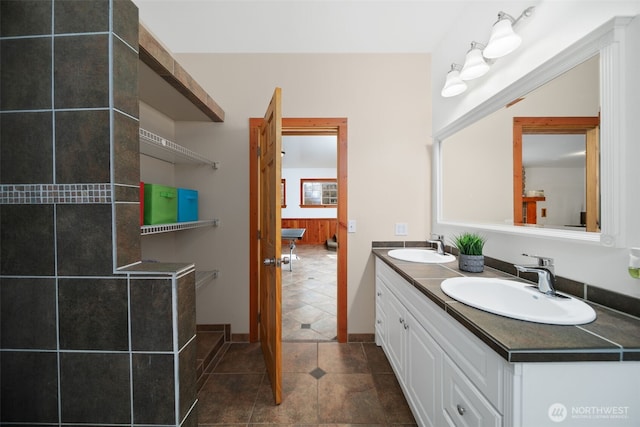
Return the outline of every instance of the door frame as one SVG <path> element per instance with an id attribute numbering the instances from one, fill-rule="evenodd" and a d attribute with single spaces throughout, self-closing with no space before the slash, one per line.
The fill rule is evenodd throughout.
<path id="1" fill-rule="evenodd" d="M 337 139 L 337 179 L 338 189 L 337 226 L 337 258 L 337 341 L 343 343 L 348 341 L 347 316 L 347 220 L 347 118 L 282 118 L 282 135 L 335 135 Z M 258 142 L 259 128 L 264 118 L 250 118 L 250 234 L 250 287 L 249 310 L 250 322 L 249 341 L 254 342 L 259 341 L 258 325 L 259 291 L 259 268 L 260 258 L 258 240 L 259 208 Z"/>

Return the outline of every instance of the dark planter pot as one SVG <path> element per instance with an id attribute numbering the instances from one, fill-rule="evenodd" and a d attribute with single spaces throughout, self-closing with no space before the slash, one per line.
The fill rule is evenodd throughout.
<path id="1" fill-rule="evenodd" d="M 459 254 L 459 269 L 462 271 L 476 273 L 482 272 L 484 269 L 484 255 L 471 255 Z"/>

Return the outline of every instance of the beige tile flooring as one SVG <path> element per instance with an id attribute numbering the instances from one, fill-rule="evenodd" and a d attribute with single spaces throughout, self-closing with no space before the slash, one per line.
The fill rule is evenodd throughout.
<path id="1" fill-rule="evenodd" d="M 288 264 L 282 266 L 282 341 L 301 340 L 326 341 L 336 339 L 337 331 L 336 315 L 337 303 L 337 255 L 335 251 L 328 251 L 324 245 L 297 245 L 290 272 Z M 283 254 L 289 256 L 288 247 L 283 246 Z"/>
<path id="2" fill-rule="evenodd" d="M 275 406 L 259 343 L 232 343 L 224 347 L 226 352 L 213 368 L 198 396 L 198 421 L 200 426 L 241 425 L 248 427 L 263 425 L 305 425 L 309 426 L 330 425 L 365 424 L 369 426 L 416 426 L 414 419 L 383 351 L 373 343 L 302 342 L 298 341 L 282 343 L 282 403 Z"/>

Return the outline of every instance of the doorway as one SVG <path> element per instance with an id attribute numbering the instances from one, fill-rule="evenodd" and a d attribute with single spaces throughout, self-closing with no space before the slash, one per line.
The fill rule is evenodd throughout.
<path id="1" fill-rule="evenodd" d="M 282 137 L 331 136 L 335 138 L 337 159 L 336 160 L 337 210 L 335 225 L 335 239 L 338 243 L 335 252 L 326 255 L 335 255 L 335 277 L 337 284 L 335 307 L 337 324 L 335 334 L 338 342 L 347 342 L 347 179 L 347 120 L 343 118 L 283 118 L 282 123 Z M 259 186 L 258 177 L 256 172 L 258 161 L 258 129 L 263 119 L 250 119 L 250 236 L 250 251 L 251 255 L 250 274 L 250 341 L 254 342 L 259 340 L 258 323 L 258 300 L 259 282 L 258 267 L 260 259 L 258 244 L 258 229 L 259 217 L 258 204 L 259 196 L 258 192 Z M 300 182 L 283 184 L 287 186 L 300 188 Z M 298 246 L 301 258 L 303 252 L 309 252 L 302 246 Z M 288 251 L 288 246 L 283 243 L 283 253 Z M 288 267 L 283 266 L 283 273 L 288 272 Z M 297 266 L 294 259 L 293 271 Z"/>
<path id="2" fill-rule="evenodd" d="M 289 265 L 282 268 L 282 329 L 281 333 L 282 341 L 334 341 L 337 337 L 337 263 L 336 240 L 337 224 L 337 135 L 282 135 L 281 176 L 281 225 L 283 232 L 305 231 L 300 240 L 282 240 L 282 257 L 289 260 Z"/>

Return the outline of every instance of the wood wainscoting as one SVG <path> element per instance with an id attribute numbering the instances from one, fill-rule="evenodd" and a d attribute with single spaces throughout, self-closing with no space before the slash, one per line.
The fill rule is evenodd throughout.
<path id="1" fill-rule="evenodd" d="M 296 244 L 325 244 L 327 240 L 335 235 L 337 231 L 337 224 L 338 222 L 336 218 L 281 218 L 281 228 L 305 228 L 306 231 L 302 239 L 296 242 Z"/>

